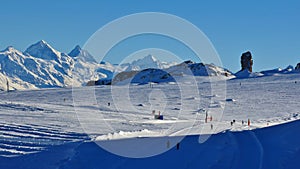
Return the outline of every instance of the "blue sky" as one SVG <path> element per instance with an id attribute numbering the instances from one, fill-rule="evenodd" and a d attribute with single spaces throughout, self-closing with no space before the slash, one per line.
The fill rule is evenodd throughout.
<path id="1" fill-rule="evenodd" d="M 161 12 L 173 14 L 183 18 L 191 22 L 204 32 L 212 42 L 220 56 L 224 67 L 228 68 L 234 72 L 240 69 L 239 59 L 241 54 L 249 49 L 252 52 L 254 60 L 254 71 L 279 67 L 285 67 L 291 64 L 294 66 L 300 61 L 300 2 L 296 1 L 261 1 L 257 0 L 247 1 L 225 1 L 221 0 L 201 1 L 182 1 L 176 0 L 164 1 L 158 0 L 144 1 L 140 0 L 114 1 L 85 1 L 65 0 L 61 1 L 55 0 L 50 1 L 38 0 L 19 1 L 13 0 L 1 2 L 0 18 L 1 22 L 0 29 L 0 48 L 1 50 L 11 45 L 20 50 L 24 50 L 31 44 L 39 40 L 44 39 L 55 48 L 63 52 L 68 52 L 78 44 L 82 46 L 92 34 L 104 25 L 117 18 L 130 14 L 141 12 Z M 117 58 L 113 58 L 110 62 L 118 62 Z M 180 56 L 187 59 L 189 56 Z"/>

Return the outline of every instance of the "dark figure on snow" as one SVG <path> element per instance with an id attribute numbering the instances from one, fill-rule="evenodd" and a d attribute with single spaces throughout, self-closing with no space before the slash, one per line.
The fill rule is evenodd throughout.
<path id="1" fill-rule="evenodd" d="M 176 148 L 178 151 L 180 147 L 180 143 L 177 143 Z"/>

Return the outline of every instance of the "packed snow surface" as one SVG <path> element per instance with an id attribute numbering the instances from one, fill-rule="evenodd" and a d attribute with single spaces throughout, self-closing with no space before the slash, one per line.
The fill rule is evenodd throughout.
<path id="1" fill-rule="evenodd" d="M 189 136 L 183 140 L 181 148 L 183 155 L 173 148 L 160 156 L 161 160 L 170 166 L 186 164 L 185 168 L 195 168 L 201 166 L 205 168 L 239 168 L 249 159 L 242 155 L 249 154 L 253 163 L 248 167 L 261 168 L 294 168 L 294 164 L 290 160 L 299 158 L 299 129 L 300 73 L 269 76 L 256 78 L 223 80 L 218 77 L 199 77 L 185 76 L 176 83 L 165 83 L 138 85 L 96 86 L 75 88 L 43 89 L 24 91 L 0 92 L 0 168 L 91 168 L 107 166 L 103 168 L 137 168 L 143 161 L 132 160 L 114 155 L 102 150 L 90 141 L 120 141 L 135 138 L 141 138 L 176 137 L 188 134 Z M 206 135 L 214 134 L 205 142 L 199 145 L 196 135 Z M 150 163 L 143 168 L 153 167 L 152 161 L 158 163 L 158 156 L 144 159 Z M 154 120 L 153 110 L 159 111 L 164 116 L 164 120 Z M 286 150 L 282 147 L 271 147 L 281 145 L 285 140 L 289 144 Z M 282 158 L 273 148 L 282 154 L 289 153 L 290 157 Z M 262 156 L 267 160 L 267 165 L 260 162 Z M 169 168 L 168 166 L 158 165 L 157 168 Z M 32 162 L 42 160 L 42 165 Z M 265 154 L 261 154 L 261 148 L 265 150 Z M 177 164 L 179 156 L 183 160 Z M 272 161 L 272 157 L 281 160 Z M 200 160 L 202 165 L 194 163 Z M 205 157 L 205 153 L 209 153 L 209 157 Z M 238 148 L 241 156 L 236 153 Z M 272 140 L 273 135 L 278 140 Z M 275 133 L 281 134 L 280 138 Z M 174 164 L 170 159 L 175 159 Z M 251 124 L 247 125 L 249 119 Z M 123 163 L 119 163 L 120 158 Z M 280 161 L 280 165 L 275 164 Z M 133 164 L 139 164 L 134 167 Z M 234 119 L 235 123 L 231 123 Z"/>

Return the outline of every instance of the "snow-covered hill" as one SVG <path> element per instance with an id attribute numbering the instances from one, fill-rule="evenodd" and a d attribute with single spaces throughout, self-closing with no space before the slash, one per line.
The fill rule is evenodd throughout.
<path id="1" fill-rule="evenodd" d="M 271 76 L 281 74 L 297 73 L 296 69 L 295 71 L 294 68 L 294 67 L 290 65 L 284 69 L 280 68 L 269 70 L 261 71 L 262 74 L 266 76 Z"/>
<path id="2" fill-rule="evenodd" d="M 182 75 L 184 74 L 198 76 L 223 76 L 231 78 L 233 77 L 232 73 L 228 70 L 212 64 L 196 63 L 192 61 L 186 61 L 182 63 L 177 65 L 171 66 L 172 67 L 165 69 L 172 75 Z"/>
<path id="3" fill-rule="evenodd" d="M 225 79 L 229 79 L 235 77 L 231 72 L 226 69 L 210 64 L 197 63 L 190 61 L 185 61 L 185 62 L 161 69 L 150 68 L 139 71 L 129 71 L 121 72 L 116 75 L 113 80 L 113 83 L 118 84 L 130 83 L 134 83 L 145 84 L 151 82 L 157 83 L 166 82 L 174 82 L 175 80 L 184 76 L 189 76 L 187 75 L 196 76 L 219 76 L 224 78 Z"/>
<path id="4" fill-rule="evenodd" d="M 239 71 L 233 75 L 237 76 L 235 77 L 240 79 L 245 78 L 253 78 L 260 77 L 264 76 L 264 74 L 257 72 L 250 72 L 249 70 L 246 69 Z"/>
<path id="5" fill-rule="evenodd" d="M 285 68 L 286 69 L 278 68 L 269 70 L 265 70 L 260 72 L 251 72 L 246 69 L 244 70 L 239 71 L 233 75 L 237 76 L 235 77 L 240 79 L 247 78 L 253 78 L 267 76 L 274 76 L 283 75 L 287 74 L 300 73 L 300 71 L 294 68 L 294 67 L 290 65 Z"/>

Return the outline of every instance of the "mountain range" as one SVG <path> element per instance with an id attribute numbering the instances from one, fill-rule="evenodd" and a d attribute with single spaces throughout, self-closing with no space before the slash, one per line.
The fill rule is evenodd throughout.
<path id="1" fill-rule="evenodd" d="M 187 61 L 180 63 L 168 63 L 160 61 L 150 54 L 141 59 L 135 60 L 132 62 L 119 65 L 114 65 L 108 62 L 100 62 L 99 64 L 89 52 L 77 46 L 73 50 L 67 54 L 56 50 L 45 41 L 43 40 L 29 46 L 23 53 L 11 46 L 10 46 L 0 52 L 0 90 L 11 90 L 34 89 L 42 88 L 65 87 L 99 84 L 111 84 L 112 82 L 119 83 L 125 81 L 133 83 L 163 82 L 174 81 L 174 77 L 180 77 L 185 75 L 206 76 L 218 76 L 228 78 L 243 78 L 265 76 L 298 72 L 299 70 L 295 70 L 292 65 L 285 69 L 278 69 L 263 71 L 259 73 L 252 73 L 248 71 L 241 71 L 235 74 L 224 68 L 211 64 L 196 63 L 192 61 Z"/>

